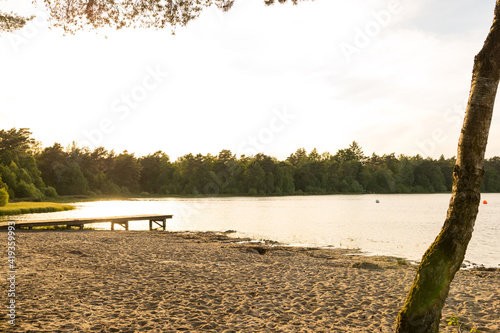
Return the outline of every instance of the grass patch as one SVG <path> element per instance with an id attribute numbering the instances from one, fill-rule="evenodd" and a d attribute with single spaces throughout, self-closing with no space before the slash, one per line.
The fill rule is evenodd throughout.
<path id="1" fill-rule="evenodd" d="M 5 206 L 0 208 L 0 216 L 25 214 L 53 212 L 71 210 L 76 208 L 72 205 L 55 203 L 51 202 L 17 202 L 15 203 L 9 203 Z"/>

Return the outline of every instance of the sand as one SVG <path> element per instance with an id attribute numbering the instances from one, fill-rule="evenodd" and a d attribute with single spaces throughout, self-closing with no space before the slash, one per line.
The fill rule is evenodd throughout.
<path id="1" fill-rule="evenodd" d="M 238 242 L 222 234 L 210 233 L 174 233 L 154 231 L 115 231 L 70 230 L 66 231 L 17 231 L 16 326 L 7 325 L 7 310 L 3 310 L 0 330 L 16 332 L 328 332 L 392 332 L 397 316 L 416 271 L 416 267 L 396 258 L 363 256 L 348 250 L 295 248 Z M 443 313 L 442 332 L 457 332 L 456 328 L 447 327 L 445 319 L 455 314 L 464 323 L 463 332 L 475 328 L 482 332 L 500 332 L 500 271 L 467 270 L 458 272 Z M 2 305 L 7 304 L 7 282 L 3 277 L 0 286 Z M 6 253 L 6 232 L 2 231 L 1 253 Z M 2 268 L 4 278 L 8 269 L 5 258 Z"/>

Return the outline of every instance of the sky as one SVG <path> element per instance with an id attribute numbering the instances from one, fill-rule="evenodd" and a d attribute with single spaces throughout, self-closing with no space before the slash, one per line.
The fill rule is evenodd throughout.
<path id="1" fill-rule="evenodd" d="M 239 156 L 262 153 L 284 159 L 299 148 L 335 153 L 357 140 L 366 155 L 391 153 L 438 158 L 455 156 L 469 91 L 474 56 L 481 49 L 492 22 L 495 0 L 396 0 L 316 1 L 267 7 L 262 0 L 238 0 L 228 13 L 210 7 L 185 27 L 178 27 L 174 36 L 169 29 L 159 30 L 134 29 L 115 31 L 104 29 L 65 36 L 59 29 L 49 29 L 43 7 L 33 8 L 30 0 L 0 0 L 0 9 L 36 14 L 37 18 L 19 32 L 0 35 L 0 129 L 28 127 L 44 147 L 59 143 L 66 147 L 73 142 L 92 149 L 101 146 L 119 153 L 125 150 L 142 156 L 162 150 L 174 160 L 188 153 L 215 154 L 226 148 Z M 495 110 L 486 157 L 500 156 L 500 114 Z"/>

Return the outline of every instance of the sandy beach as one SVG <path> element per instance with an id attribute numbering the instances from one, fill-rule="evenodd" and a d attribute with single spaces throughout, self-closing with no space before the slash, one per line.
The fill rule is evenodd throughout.
<path id="1" fill-rule="evenodd" d="M 23 332 L 276 332 L 391 332 L 416 270 L 415 266 L 391 257 L 365 257 L 352 250 L 293 248 L 270 244 L 242 243 L 223 234 L 211 233 L 175 233 L 151 231 L 117 231 L 69 230 L 65 231 L 17 231 L 16 236 L 16 326 L 8 325 L 7 308 L 7 233 L 2 231 L 0 247 L 3 254 L 1 287 L 2 313 L 2 331 Z M 459 271 L 454 282 L 443 314 L 442 332 L 457 332 L 457 328 L 447 327 L 445 319 L 455 314 L 463 323 L 463 333 L 475 328 L 482 332 L 500 332 L 500 271 L 496 270 L 475 270 Z"/>

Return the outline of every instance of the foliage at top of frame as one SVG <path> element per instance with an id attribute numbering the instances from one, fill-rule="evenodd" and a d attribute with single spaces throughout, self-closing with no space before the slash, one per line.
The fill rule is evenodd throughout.
<path id="1" fill-rule="evenodd" d="M 209 7 L 214 6 L 225 12 L 229 11 L 233 6 L 236 0 L 149 0 L 145 1 L 125 0 L 44 0 L 45 9 L 49 15 L 52 27 L 61 27 L 66 33 L 74 33 L 79 30 L 90 28 L 110 27 L 115 29 L 130 28 L 153 28 L 157 29 L 170 28 L 174 31 L 177 26 L 185 26 L 191 21 L 197 18 L 204 9 Z M 30 18 L 23 17 L 15 14 L 4 14 L 0 13 L 0 32 L 11 32 L 22 28 Z M 264 0 L 265 5 L 273 5 L 275 0 Z M 289 0 L 295 5 L 304 0 Z M 283 4 L 288 0 L 278 0 L 277 2 Z"/>

